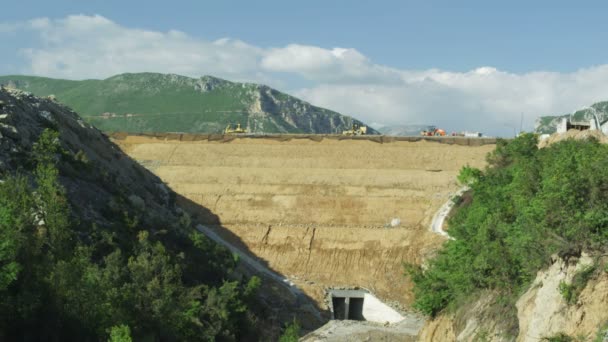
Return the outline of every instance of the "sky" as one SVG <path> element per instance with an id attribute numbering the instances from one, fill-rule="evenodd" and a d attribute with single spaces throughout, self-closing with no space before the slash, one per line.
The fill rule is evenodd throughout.
<path id="1" fill-rule="evenodd" d="M 337 1 L 262 1 L 158 1 L 70 0 L 36 1 L 21 0 L 5 3 L 0 14 L 0 75 L 23 74 L 72 79 L 105 78 L 124 72 L 150 72 L 173 73 L 194 77 L 211 75 L 234 81 L 263 83 L 316 104 L 376 125 L 434 124 L 449 131 L 479 131 L 491 135 L 510 136 L 521 128 L 530 131 L 539 116 L 568 113 L 608 98 L 608 45 L 604 44 L 608 33 L 608 3 L 587 1 Z"/>

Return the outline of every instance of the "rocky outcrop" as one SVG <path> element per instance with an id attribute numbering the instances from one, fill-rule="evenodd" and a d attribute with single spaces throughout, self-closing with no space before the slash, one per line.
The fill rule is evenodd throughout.
<path id="1" fill-rule="evenodd" d="M 554 255 L 550 267 L 539 272 L 527 291 L 522 294 L 514 305 L 501 305 L 495 293 L 488 292 L 481 295 L 475 300 L 461 307 L 453 313 L 445 313 L 426 323 L 420 334 L 420 341 L 506 341 L 529 342 L 552 338 L 560 336 L 564 338 L 576 338 L 582 341 L 608 341 L 608 273 L 606 269 L 606 259 L 598 256 L 594 257 L 584 254 L 580 257 L 566 261 Z M 575 275 L 591 270 L 590 277 L 569 304 L 566 298 L 567 287 L 571 286 Z"/>
<path id="2" fill-rule="evenodd" d="M 584 337 L 584 340 L 593 340 L 600 334 L 608 338 L 608 274 L 605 270 L 605 265 L 599 266 L 599 262 L 584 253 L 577 261 L 568 262 L 557 257 L 553 257 L 553 264 L 547 269 L 539 272 L 535 280 L 528 291 L 523 294 L 516 303 L 518 314 L 519 327 L 518 342 L 538 341 L 543 338 L 564 334 L 573 337 Z M 571 285 L 575 276 L 590 267 L 599 268 L 596 273 L 573 302 L 568 303 L 564 297 L 567 290 L 567 286 Z"/>
<path id="3" fill-rule="evenodd" d="M 251 103 L 249 109 L 250 114 L 247 125 L 253 132 L 260 133 L 264 132 L 263 128 L 259 123 L 264 121 L 257 119 L 264 118 L 271 120 L 277 128 L 280 133 L 298 132 L 309 133 L 341 133 L 341 131 L 350 128 L 353 124 L 360 125 L 364 125 L 362 122 L 349 117 L 314 106 L 298 99 L 279 92 L 269 87 L 256 85 L 248 94 L 251 96 Z M 368 128 L 369 134 L 378 134 L 374 129 Z"/>
<path id="4" fill-rule="evenodd" d="M 169 205 L 170 196 L 158 186 L 163 182 L 127 156 L 102 133 L 82 120 L 75 112 L 47 98 L 40 98 L 18 90 L 0 89 L 0 100 L 0 175 L 11 174 L 23 169 L 28 162 L 27 156 L 44 128 L 52 128 L 60 132 L 60 142 L 65 152 L 58 166 L 62 176 L 60 180 L 67 191 L 72 204 L 86 220 L 100 225 L 109 224 L 109 220 L 103 214 L 111 203 L 124 199 L 137 198 L 138 204 L 148 209 L 142 219 L 151 222 L 170 222 L 177 219 L 175 209 Z"/>

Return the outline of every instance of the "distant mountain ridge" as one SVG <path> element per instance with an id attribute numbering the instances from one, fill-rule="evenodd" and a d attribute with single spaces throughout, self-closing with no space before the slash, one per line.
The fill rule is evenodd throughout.
<path id="1" fill-rule="evenodd" d="M 601 123 L 608 120 L 608 101 L 602 101 L 594 104 L 589 107 L 577 111 L 571 114 L 567 114 L 556 116 L 543 116 L 537 119 L 535 125 L 535 133 L 548 134 L 555 133 L 558 123 L 565 117 L 577 122 L 587 122 L 596 116 Z"/>
<path id="2" fill-rule="evenodd" d="M 102 80 L 86 80 L 78 81 L 28 76 L 0 76 L 0 84 L 30 92 L 38 96 L 54 95 L 58 100 L 81 114 L 84 119 L 103 131 L 213 133 L 221 133 L 228 124 L 240 124 L 252 133 L 337 133 L 363 122 L 330 110 L 318 107 L 264 85 L 233 82 L 210 76 L 194 78 L 171 74 L 145 73 L 125 73 Z M 378 134 L 371 127 L 367 133 Z"/>

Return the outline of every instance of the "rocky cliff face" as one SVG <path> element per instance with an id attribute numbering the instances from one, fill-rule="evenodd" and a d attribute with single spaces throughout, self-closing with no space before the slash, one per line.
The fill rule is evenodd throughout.
<path id="1" fill-rule="evenodd" d="M 576 338 L 581 337 L 585 340 L 594 340 L 604 341 L 608 340 L 608 272 L 606 272 L 605 264 L 599 263 L 589 256 L 584 254 L 578 260 L 573 262 L 565 261 L 559 258 L 554 258 L 553 263 L 548 269 L 540 272 L 528 291 L 522 295 L 516 304 L 518 312 L 519 334 L 516 341 L 536 341 L 540 338 L 555 336 L 562 334 Z M 599 269 L 570 304 L 566 300 L 567 286 L 575 282 L 574 277 L 594 266 Z"/>
<path id="2" fill-rule="evenodd" d="M 249 111 L 250 114 L 246 126 L 250 128 L 251 132 L 260 133 L 264 133 L 264 122 L 268 121 L 277 128 L 280 133 L 287 133 L 298 131 L 305 133 L 341 133 L 342 130 L 348 129 L 354 124 L 363 125 L 360 121 L 317 107 L 293 97 L 286 95 L 266 86 L 255 85 L 248 93 L 251 100 Z M 377 132 L 370 128 L 368 131 L 374 134 Z"/>
<path id="3" fill-rule="evenodd" d="M 513 341 L 524 342 L 555 338 L 563 338 L 558 341 L 608 341 L 608 276 L 605 256 L 591 256 L 584 254 L 579 258 L 564 260 L 556 256 L 548 268 L 539 272 L 527 291 L 522 294 L 513 306 L 499 304 L 499 299 L 492 293 L 485 293 L 472 303 L 458 309 L 455 313 L 443 314 L 426 324 L 420 335 L 420 341 Z M 577 291 L 572 286 L 578 282 L 574 277 L 580 277 L 581 272 L 588 272 L 589 278 Z M 569 297 L 569 291 L 576 291 L 576 295 Z"/>
<path id="4" fill-rule="evenodd" d="M 215 133 L 222 132 L 227 125 L 240 123 L 251 133 L 319 133 L 326 134 L 339 133 L 361 122 L 353 118 L 313 105 L 264 85 L 232 82 L 210 76 L 204 76 L 198 79 L 170 74 L 143 73 L 139 74 L 122 74 L 103 80 L 74 81 L 24 76 L 0 76 L 0 84 L 9 87 L 22 89 L 40 96 L 55 95 L 57 99 L 75 109 L 85 120 L 103 131 Z M 375 130 L 368 128 L 368 134 L 378 134 Z"/>

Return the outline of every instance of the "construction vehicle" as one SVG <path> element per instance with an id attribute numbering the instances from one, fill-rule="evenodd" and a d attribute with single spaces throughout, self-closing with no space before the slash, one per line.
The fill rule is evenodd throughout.
<path id="1" fill-rule="evenodd" d="M 435 126 L 428 126 L 426 130 L 421 131 L 420 134 L 422 136 L 446 136 L 446 131 L 440 128 L 436 128 Z"/>
<path id="2" fill-rule="evenodd" d="M 238 134 L 247 133 L 247 130 L 241 127 L 240 123 L 237 123 L 236 127 L 233 130 L 232 125 L 233 124 L 228 124 L 224 131 L 224 134 Z"/>
<path id="3" fill-rule="evenodd" d="M 355 135 L 365 135 L 367 131 L 367 127 L 365 126 L 360 126 L 357 124 L 353 124 L 351 129 L 350 130 L 346 130 L 342 132 L 342 135 L 352 136 Z"/>

